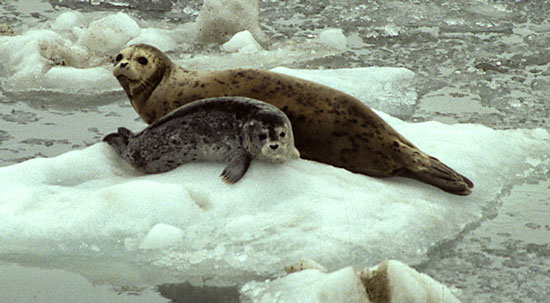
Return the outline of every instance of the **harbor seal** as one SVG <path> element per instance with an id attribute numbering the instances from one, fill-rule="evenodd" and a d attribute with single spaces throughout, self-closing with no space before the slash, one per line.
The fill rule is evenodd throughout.
<path id="1" fill-rule="evenodd" d="M 276 107 L 258 100 L 242 97 L 221 97 L 199 100 L 180 107 L 155 122 L 136 134 L 122 127 L 116 132 L 105 136 L 103 140 L 113 147 L 120 156 L 137 169 L 146 173 L 159 173 L 168 171 L 184 163 L 195 161 L 221 161 L 230 163 L 220 175 L 223 181 L 230 184 L 237 182 L 246 172 L 252 159 L 256 159 L 269 162 L 283 162 L 291 158 L 299 158 L 299 152 L 295 147 L 291 123 L 286 115 Z"/>
<path id="2" fill-rule="evenodd" d="M 165 54 L 153 46 L 142 44 L 136 44 L 123 49 L 115 58 L 115 66 L 113 72 L 129 98 L 132 105 L 142 119 L 147 123 L 152 123 L 178 107 L 198 99 L 225 96 L 243 96 L 261 100 L 278 107 L 289 117 L 294 131 L 296 147 L 300 152 L 302 158 L 317 161 L 346 169 L 352 172 L 377 177 L 400 176 L 414 178 L 440 188 L 453 194 L 462 195 L 469 195 L 474 185 L 470 180 L 416 147 L 359 100 L 341 91 L 313 82 L 265 70 L 251 69 L 235 69 L 216 71 L 196 71 L 185 69 L 174 64 Z"/>

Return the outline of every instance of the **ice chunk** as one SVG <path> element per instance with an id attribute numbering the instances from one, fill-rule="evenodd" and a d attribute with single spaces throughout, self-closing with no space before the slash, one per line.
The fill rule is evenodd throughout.
<path id="1" fill-rule="evenodd" d="M 228 52 L 235 52 L 237 51 L 243 53 L 250 53 L 258 51 L 262 49 L 261 45 L 256 41 L 250 32 L 247 30 L 238 33 L 233 36 L 230 40 L 222 45 L 221 49 Z"/>
<path id="2" fill-rule="evenodd" d="M 168 30 L 164 30 L 155 28 L 144 28 L 140 30 L 140 35 L 134 38 L 127 43 L 129 45 L 141 43 L 149 44 L 154 46 L 158 48 L 164 52 L 176 49 L 178 44 L 171 36 Z"/>
<path id="3" fill-rule="evenodd" d="M 241 293 L 245 302 L 273 302 L 284 303 L 301 302 L 310 303 L 333 302 L 376 302 L 399 303 L 415 302 L 432 303 L 459 303 L 458 299 L 444 286 L 425 274 L 420 273 L 401 262 L 395 260 L 384 261 L 373 268 L 364 269 L 359 275 L 350 266 L 328 274 L 312 269 L 290 274 L 274 281 L 258 282 L 254 281 L 246 284 L 241 288 Z"/>
<path id="4" fill-rule="evenodd" d="M 363 270 L 360 275 L 362 281 L 371 296 L 371 300 L 375 302 L 385 301 L 393 303 L 419 302 L 428 303 L 459 303 L 460 301 L 452 294 L 448 288 L 433 279 L 427 275 L 420 273 L 400 261 L 390 260 L 381 263 L 373 268 Z"/>
<path id="5" fill-rule="evenodd" d="M 398 36 L 400 32 L 400 28 L 396 25 L 393 23 L 388 23 L 384 28 L 384 32 L 386 36 L 393 37 L 394 37 Z"/>
<path id="6" fill-rule="evenodd" d="M 283 278 L 273 281 L 261 283 L 262 282 L 250 282 L 244 285 L 241 289 L 241 293 L 244 297 L 244 302 L 263 303 L 271 302 L 284 303 L 292 303 L 296 302 L 307 303 L 330 303 L 334 302 L 357 303 L 362 303 L 369 302 L 365 289 L 354 270 L 350 266 L 329 274 L 323 273 L 317 270 L 307 270 L 291 274 Z"/>
<path id="7" fill-rule="evenodd" d="M 131 17 L 124 13 L 121 12 L 116 14 L 107 16 L 98 20 L 91 22 L 87 29 L 85 29 L 79 37 L 76 43 L 96 52 L 103 54 L 111 54 L 118 52 L 126 43 L 140 34 L 140 27 Z"/>
<path id="8" fill-rule="evenodd" d="M 200 40 L 206 43 L 217 43 L 221 44 L 226 42 L 236 33 L 246 30 L 250 31 L 257 41 L 264 42 L 266 39 L 265 35 L 259 26 L 259 0 L 205 0 L 197 18 L 198 31 Z"/>
<path id="9" fill-rule="evenodd" d="M 355 68 L 324 70 L 307 70 L 291 69 L 283 67 L 278 67 L 271 70 L 273 71 L 320 83 L 345 92 L 355 97 L 363 102 L 370 107 L 381 110 L 387 113 L 398 116 L 405 115 L 411 113 L 416 102 L 417 95 L 414 89 L 408 83 L 414 78 L 415 74 L 411 70 L 404 68 L 378 67 Z"/>
<path id="10" fill-rule="evenodd" d="M 347 41 L 342 29 L 326 29 L 319 34 L 318 39 L 319 42 L 327 46 L 340 50 L 345 50 L 347 47 Z"/>
<path id="11" fill-rule="evenodd" d="M 91 56 L 85 47 L 73 44 L 70 40 L 51 30 L 31 30 L 21 35 L 8 37 L 0 37 L 0 51 L 5 55 L 2 64 L 6 72 L 3 81 L 3 89 L 10 91 L 45 90 L 70 93 L 99 93 L 121 89 L 109 70 L 103 67 L 93 67 L 105 62 L 105 58 Z"/>
<path id="12" fill-rule="evenodd" d="M 179 228 L 163 223 L 159 223 L 154 226 L 148 233 L 139 246 L 140 249 L 160 249 L 168 247 L 173 247 L 181 245 L 183 242 L 184 232 Z"/>
<path id="13" fill-rule="evenodd" d="M 68 11 L 61 14 L 53 21 L 52 25 L 52 29 L 58 32 L 63 31 L 71 32 L 74 27 L 84 27 L 85 25 L 84 19 L 84 15 L 77 11 Z"/>
<path id="14" fill-rule="evenodd" d="M 71 67 L 55 66 L 47 71 L 41 81 L 42 89 L 49 88 L 53 91 L 58 91 L 74 93 L 93 94 L 109 92 L 118 88 L 118 84 L 110 69 L 103 67 L 98 67 L 82 69 Z"/>
<path id="15" fill-rule="evenodd" d="M 88 62 L 86 50 L 74 45 L 68 40 L 53 31 L 47 30 L 32 30 L 22 35 L 7 37 L 0 37 L 0 51 L 5 55 L 2 63 L 7 72 L 4 84 L 6 90 L 22 90 L 35 88 L 40 88 L 41 76 L 45 73 L 53 66 L 71 66 L 80 67 L 85 66 Z"/>

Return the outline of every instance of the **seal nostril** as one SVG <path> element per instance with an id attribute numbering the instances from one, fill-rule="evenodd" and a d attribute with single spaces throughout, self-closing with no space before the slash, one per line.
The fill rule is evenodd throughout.
<path id="1" fill-rule="evenodd" d="M 274 144 L 270 145 L 270 148 L 274 150 L 278 148 L 278 144 Z"/>
<path id="2" fill-rule="evenodd" d="M 120 67 L 126 67 L 128 64 L 128 62 L 124 62 L 120 64 Z"/>

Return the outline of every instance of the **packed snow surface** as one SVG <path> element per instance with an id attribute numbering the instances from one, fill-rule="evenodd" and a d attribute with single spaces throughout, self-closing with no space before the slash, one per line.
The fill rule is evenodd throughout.
<path id="1" fill-rule="evenodd" d="M 376 179 L 323 164 L 299 159 L 280 164 L 253 162 L 244 178 L 234 185 L 224 184 L 218 176 L 226 164 L 220 163 L 191 163 L 164 174 L 142 175 L 129 166 L 105 143 L 98 143 L 85 149 L 72 151 L 53 158 L 38 158 L 0 169 L 0 253 L 20 252 L 42 254 L 46 253 L 124 255 L 131 259 L 146 256 L 153 265 L 191 277 L 211 275 L 221 280 L 229 280 L 238 274 L 268 275 L 301 258 L 314 259 L 332 270 L 352 264 L 360 267 L 388 258 L 395 258 L 409 262 L 419 261 L 434 243 L 452 237 L 481 216 L 481 208 L 498 195 L 504 186 L 517 177 L 511 172 L 533 169 L 526 159 L 539 159 L 550 147 L 548 130 L 520 130 L 498 131 L 477 125 L 447 125 L 436 122 L 407 123 L 380 113 L 388 122 L 420 148 L 469 177 L 476 185 L 473 194 L 467 197 L 457 197 L 416 181 L 402 178 Z"/>

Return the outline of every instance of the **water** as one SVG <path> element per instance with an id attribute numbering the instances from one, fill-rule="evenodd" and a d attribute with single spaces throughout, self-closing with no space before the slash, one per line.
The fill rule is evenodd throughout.
<path id="1" fill-rule="evenodd" d="M 550 23 L 546 20 L 550 12 L 550 3 L 542 1 L 506 2 L 478 1 L 371 1 L 290 1 L 261 1 L 260 24 L 269 39 L 267 47 L 273 48 L 310 38 L 326 27 L 342 28 L 351 47 L 346 51 L 310 57 L 297 55 L 296 59 L 284 62 L 287 67 L 312 69 L 375 66 L 406 67 L 417 74 L 412 85 L 417 94 L 416 104 L 396 115 L 408 121 L 438 120 L 447 123 L 477 123 L 496 129 L 548 128 L 550 81 Z M 542 167 L 531 172 L 528 177 L 504 190 L 495 206 L 485 211 L 484 219 L 474 226 L 470 226 L 454 239 L 438 246 L 430 252 L 428 261 L 415 266 L 455 290 L 463 302 L 547 302 L 546 294 L 550 281 L 550 229 L 548 225 L 550 213 L 550 174 L 547 168 Z M 0 89 L 0 165 L 7 165 L 38 156 L 52 156 L 97 142 L 107 132 L 117 127 L 117 119 L 123 117 L 135 122 L 135 129 L 143 127 L 122 92 L 88 96 L 59 93 L 12 93 Z M 143 23 L 162 28 L 195 20 L 202 1 L 0 1 L 0 23 L 8 24 L 17 33 L 44 23 L 67 8 L 94 13 L 112 12 L 123 9 Z M 153 286 L 135 290 L 116 289 L 130 303 L 152 297 L 148 302 L 162 302 L 169 298 L 176 302 L 190 302 L 189 293 L 202 298 L 219 290 L 195 288 L 185 283 L 161 285 L 152 292 Z M 57 270 L 62 264 L 49 265 L 41 260 L 25 264 L 31 269 L 7 263 L 0 266 L 1 277 L 18 275 L 36 282 L 45 278 L 33 277 L 39 273 L 55 281 L 68 274 Z M 1 290 L 2 295 L 43 292 L 50 287 L 39 283 L 18 283 Z M 193 45 L 170 56 L 186 58 L 205 55 L 218 55 L 217 49 L 199 45 Z M 208 298 L 212 303 L 232 295 L 233 303 L 238 300 L 234 289 L 221 289 L 219 298 Z M 82 279 L 83 292 L 96 297 L 108 287 L 88 287 Z M 256 67 L 269 68 L 278 66 L 280 62 L 267 60 Z"/>

